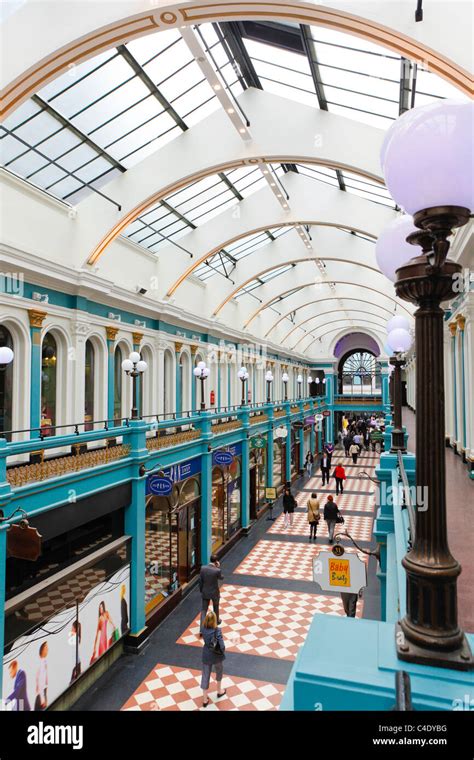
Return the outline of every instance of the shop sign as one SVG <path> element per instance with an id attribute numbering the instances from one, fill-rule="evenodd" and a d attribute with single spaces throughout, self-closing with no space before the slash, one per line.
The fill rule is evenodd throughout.
<path id="1" fill-rule="evenodd" d="M 293 423 L 293 428 L 296 430 L 303 429 L 304 425 L 305 424 L 301 421 L 297 421 Z"/>
<path id="2" fill-rule="evenodd" d="M 329 410 L 324 410 L 322 413 L 324 417 L 329 417 L 331 413 Z"/>
<path id="3" fill-rule="evenodd" d="M 304 424 L 307 425 L 313 425 L 315 422 L 315 416 L 305 417 Z"/>
<path id="4" fill-rule="evenodd" d="M 266 439 L 260 436 L 256 436 L 250 440 L 250 448 L 253 449 L 262 449 L 266 447 Z"/>
<path id="5" fill-rule="evenodd" d="M 226 466 L 231 465 L 234 459 L 233 454 L 229 451 L 216 451 L 213 455 L 213 464 L 217 465 Z"/>
<path id="6" fill-rule="evenodd" d="M 164 477 L 159 475 L 150 475 L 147 480 L 147 493 L 155 495 L 164 496 L 171 494 L 173 487 L 173 480 L 168 477 Z"/>
<path id="7" fill-rule="evenodd" d="M 318 414 L 315 416 L 315 420 L 318 422 L 321 422 L 324 418 L 322 414 Z"/>
<path id="8" fill-rule="evenodd" d="M 288 434 L 288 431 L 286 427 L 281 426 L 276 428 L 273 432 L 273 437 L 274 439 L 281 438 L 286 438 Z"/>
<path id="9" fill-rule="evenodd" d="M 355 553 L 344 553 L 340 556 L 336 556 L 332 551 L 320 551 L 313 560 L 313 581 L 319 585 L 322 591 L 335 591 L 351 593 L 359 593 L 360 590 L 367 585 L 367 572 L 366 563 Z"/>
<path id="10" fill-rule="evenodd" d="M 201 471 L 201 460 L 199 457 L 167 468 L 162 472 L 164 476 L 171 479 L 174 482 L 178 482 L 186 479 L 200 473 Z"/>
<path id="11" fill-rule="evenodd" d="M 29 525 L 27 520 L 22 520 L 20 523 L 11 525 L 7 531 L 7 556 L 29 561 L 36 561 L 41 554 L 42 538 L 37 529 Z"/>

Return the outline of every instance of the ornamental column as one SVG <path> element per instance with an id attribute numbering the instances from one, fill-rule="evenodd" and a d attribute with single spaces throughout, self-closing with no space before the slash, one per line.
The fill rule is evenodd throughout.
<path id="1" fill-rule="evenodd" d="M 176 401 L 175 406 L 175 410 L 178 417 L 182 410 L 182 366 L 180 362 L 180 355 L 182 350 L 183 344 L 180 342 L 175 342 L 175 397 Z"/>
<path id="2" fill-rule="evenodd" d="M 108 359 L 107 380 L 107 419 L 112 422 L 114 418 L 115 380 L 115 343 L 119 328 L 106 326 L 106 331 Z"/>
<path id="3" fill-rule="evenodd" d="M 143 394 L 142 381 L 143 383 L 142 375 L 136 378 L 136 402 L 138 413 L 138 417 L 141 417 L 143 413 L 142 400 Z M 133 347 L 133 351 L 140 354 L 140 345 L 143 338 L 143 334 L 138 332 L 133 332 L 132 335 Z"/>
<path id="4" fill-rule="evenodd" d="M 30 418 L 31 438 L 40 438 L 41 416 L 41 377 L 42 367 L 41 344 L 41 335 L 43 323 L 47 316 L 46 312 L 41 311 L 34 309 L 29 309 L 28 312 L 30 328 L 31 344 L 30 383 Z"/>

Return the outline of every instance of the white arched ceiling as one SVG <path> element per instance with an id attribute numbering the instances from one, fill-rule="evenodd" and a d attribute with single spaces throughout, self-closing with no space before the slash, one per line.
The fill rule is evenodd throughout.
<path id="1" fill-rule="evenodd" d="M 363 329 L 348 326 L 344 327 L 331 327 L 325 331 L 324 335 L 314 337 L 313 335 L 305 336 L 305 339 L 299 347 L 299 351 L 304 355 L 310 354 L 315 361 L 319 358 L 333 356 L 334 347 L 339 340 L 346 335 L 357 331 L 357 333 L 363 332 L 374 339 L 381 350 L 385 337 L 384 331 L 372 326 L 363 328 Z"/>
<path id="2" fill-rule="evenodd" d="M 450 0 L 449 11 L 446 3 L 433 3 L 426 9 L 423 23 L 415 23 L 413 0 L 400 0 L 396 3 L 350 2 L 328 2 L 323 5 L 305 2 L 236 2 L 232 0 L 188 0 L 182 3 L 154 3 L 147 0 L 126 0 L 120 3 L 101 2 L 89 3 L 86 13 L 82 2 L 36 2 L 29 0 L 4 22 L 4 51 L 1 78 L 5 111 L 12 109 L 67 68 L 110 48 L 141 36 L 174 27 L 225 20 L 251 19 L 289 21 L 305 24 L 317 24 L 356 35 L 389 48 L 409 59 L 417 61 L 467 92 L 473 91 L 468 71 L 471 65 L 471 36 L 472 22 L 470 5 L 460 0 Z M 449 35 L 445 30 L 449 21 Z"/>
<path id="3" fill-rule="evenodd" d="M 316 339 L 327 334 L 329 330 L 334 329 L 334 325 L 339 324 L 352 324 L 351 320 L 347 318 L 339 318 L 341 319 L 333 320 L 319 325 L 309 330 L 309 335 Z M 367 325 L 376 330 L 383 332 L 385 325 L 376 320 L 366 319 L 363 322 L 364 326 Z M 308 333 L 299 337 L 291 342 L 290 348 L 292 351 L 297 349 L 308 337 Z"/>
<path id="4" fill-rule="evenodd" d="M 261 303 L 251 313 L 243 326 L 250 330 L 265 333 L 275 321 L 275 312 L 272 307 L 278 306 L 278 299 L 283 298 L 281 309 L 289 310 L 308 299 L 308 295 L 320 297 L 348 298 L 355 293 L 352 281 L 333 280 L 337 286 L 337 296 L 326 283 L 315 285 L 314 279 L 300 277 L 297 271 L 292 283 L 273 281 L 273 288 L 267 290 L 267 296 L 261 299 Z M 401 303 L 391 294 L 394 290 L 387 281 L 383 291 L 360 282 L 358 287 L 370 302 L 381 303 L 389 307 L 392 303 L 392 314 L 397 307 L 411 318 L 414 309 L 409 304 Z M 275 341 L 274 334 L 270 338 Z"/>
<path id="5" fill-rule="evenodd" d="M 323 302 L 327 305 L 337 303 L 336 296 L 326 298 L 310 300 L 284 312 L 284 313 L 277 317 L 264 336 L 267 339 L 282 321 L 289 320 L 293 323 L 296 319 L 301 320 L 297 324 L 303 324 L 305 320 L 301 318 L 308 316 L 307 314 L 313 314 Z M 367 298 L 355 298 L 345 297 L 341 301 L 346 309 L 351 310 L 355 303 L 358 307 L 362 304 L 367 305 Z M 372 309 L 376 309 L 386 317 L 387 321 L 393 314 L 393 309 L 391 310 L 382 305 L 371 303 L 370 305 Z M 286 321 L 287 325 L 291 322 Z"/>
<path id="6" fill-rule="evenodd" d="M 374 181 L 382 182 L 378 155 L 384 136 L 383 131 L 325 111 L 321 111 L 254 88 L 250 88 L 237 97 L 251 124 L 252 142 L 243 141 L 222 109 L 206 118 L 143 161 L 129 169 L 125 174 L 107 184 L 107 192 L 121 207 L 119 218 L 115 208 L 99 197 L 88 197 L 80 205 L 81 227 L 93 224 L 94 233 L 88 235 L 84 229 L 83 251 L 90 251 L 86 262 L 93 265 L 101 258 L 110 243 L 136 218 L 161 199 L 195 181 L 226 169 L 262 163 L 281 162 L 313 163 L 348 170 Z M 97 220 L 97 209 L 101 207 L 101 217 Z M 351 141 L 346 140 L 349 131 L 351 135 Z"/>
<path id="7" fill-rule="evenodd" d="M 328 315 L 337 314 L 341 315 L 341 305 L 339 308 L 312 314 L 305 319 L 292 326 L 287 332 L 283 338 L 283 343 L 286 343 L 290 338 L 293 340 L 297 337 L 301 337 L 301 330 L 308 332 L 313 330 L 320 325 L 313 324 L 314 320 L 321 319 L 323 324 L 332 324 L 336 317 L 328 319 Z M 372 310 L 369 304 L 365 309 L 350 308 L 346 306 L 344 310 L 349 317 L 355 321 L 362 321 L 358 315 L 363 314 L 367 316 L 375 317 L 380 323 L 382 327 L 388 321 L 382 315 Z"/>
<path id="8" fill-rule="evenodd" d="M 332 226 L 360 233 L 375 239 L 380 233 L 397 215 L 395 211 L 383 205 L 374 203 L 358 196 L 324 184 L 301 174 L 289 171 L 281 180 L 289 196 L 290 209 L 286 211 L 275 200 L 274 195 L 267 186 L 238 203 L 238 215 L 229 210 L 180 238 L 180 245 L 193 253 L 193 259 L 186 258 L 186 254 L 177 250 L 173 245 L 164 246 L 160 252 L 162 280 L 167 296 L 172 297 L 179 287 L 200 265 L 214 254 L 237 241 L 262 230 L 299 224 L 314 226 Z M 184 263 L 182 274 L 176 278 L 176 268 L 166 268 L 167 259 L 175 263 L 177 258 Z M 273 255 L 273 249 L 264 248 L 260 253 L 251 255 L 252 263 L 259 254 L 262 261 Z M 304 244 L 298 239 L 295 250 L 305 251 Z M 241 264 L 239 263 L 233 277 L 240 273 Z M 317 246 L 314 253 L 319 256 Z"/>

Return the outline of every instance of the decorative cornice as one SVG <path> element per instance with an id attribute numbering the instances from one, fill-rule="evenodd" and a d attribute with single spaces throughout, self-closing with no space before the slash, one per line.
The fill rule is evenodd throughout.
<path id="1" fill-rule="evenodd" d="M 106 326 L 106 334 L 107 340 L 111 341 L 115 341 L 117 335 L 119 331 L 119 328 L 114 327 L 110 326 Z"/>
<path id="2" fill-rule="evenodd" d="M 47 312 L 45 312 L 33 309 L 28 309 L 28 312 L 30 327 L 41 328 L 43 324 L 44 320 L 47 316 Z"/>

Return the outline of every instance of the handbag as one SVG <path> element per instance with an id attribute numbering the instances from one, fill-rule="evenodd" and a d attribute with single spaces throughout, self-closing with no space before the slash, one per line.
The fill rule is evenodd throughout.
<path id="1" fill-rule="evenodd" d="M 224 653 L 221 648 L 221 645 L 217 637 L 217 633 L 215 631 L 209 644 L 209 648 L 211 652 L 218 656 L 224 656 Z"/>
<path id="2" fill-rule="evenodd" d="M 344 524 L 345 522 L 344 517 L 339 513 L 336 518 L 336 523 L 339 524 Z"/>

